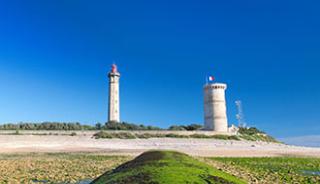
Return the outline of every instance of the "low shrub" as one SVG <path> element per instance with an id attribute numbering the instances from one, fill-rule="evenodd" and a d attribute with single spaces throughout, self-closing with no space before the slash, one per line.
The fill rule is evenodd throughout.
<path id="1" fill-rule="evenodd" d="M 146 139 L 154 137 L 154 134 L 146 133 L 142 133 L 144 134 L 135 134 L 135 137 L 138 138 L 142 139 Z"/>
<path id="2" fill-rule="evenodd" d="M 241 139 L 251 141 L 259 141 L 270 142 L 274 142 L 278 143 L 280 141 L 278 141 L 274 138 L 268 135 L 262 131 L 254 127 L 246 128 L 248 127 L 240 127 L 239 129 L 240 137 Z"/>
<path id="3" fill-rule="evenodd" d="M 16 130 L 14 134 L 15 135 L 20 135 L 20 134 L 19 130 Z"/>
<path id="4" fill-rule="evenodd" d="M 136 137 L 135 135 L 129 132 L 111 132 L 101 131 L 96 133 L 92 136 L 95 137 L 97 139 L 101 138 L 108 139 L 116 138 L 121 139 L 135 139 Z"/>
<path id="5" fill-rule="evenodd" d="M 176 134 L 168 133 L 170 134 L 165 134 L 165 137 L 172 138 L 189 138 L 189 136 L 185 135 Z"/>
<path id="6" fill-rule="evenodd" d="M 147 126 L 140 124 L 141 125 L 131 123 L 121 122 L 110 121 L 106 123 L 105 124 L 104 126 L 100 126 L 100 129 L 107 130 L 161 130 L 161 128 L 153 126 Z"/>
<path id="7" fill-rule="evenodd" d="M 259 134 L 265 134 L 264 132 L 260 130 L 255 127 L 249 127 L 251 128 L 245 127 L 239 127 L 239 129 L 238 133 L 243 134 L 252 135 L 261 133 Z"/>
<path id="8" fill-rule="evenodd" d="M 240 140 L 237 136 L 231 135 L 233 136 L 227 135 L 214 135 L 210 137 L 212 137 L 212 138 L 224 140 Z"/>
<path id="9" fill-rule="evenodd" d="M 203 134 L 193 134 L 188 137 L 192 138 L 212 138 L 210 136 Z"/>
<path id="10" fill-rule="evenodd" d="M 143 134 L 135 133 L 135 134 L 128 132 L 113 132 L 101 131 L 96 133 L 92 136 L 95 137 L 97 139 L 101 138 L 110 139 L 114 138 L 125 139 L 133 139 L 137 138 L 141 139 L 156 138 L 208 138 L 226 140 L 240 140 L 239 137 L 235 136 L 225 135 L 210 135 L 200 134 L 184 135 L 171 133 L 165 134 L 158 133 L 154 134 L 150 133 L 141 133 Z"/>
<path id="11" fill-rule="evenodd" d="M 115 133 L 113 134 L 114 138 L 125 139 L 135 139 L 136 138 L 134 134 L 127 132 L 118 132 L 120 133 Z"/>
<path id="12" fill-rule="evenodd" d="M 112 134 L 104 131 L 100 131 L 96 133 L 92 136 L 97 139 L 103 138 L 105 139 L 109 139 L 113 138 Z"/>
<path id="13" fill-rule="evenodd" d="M 169 127 L 168 130 L 179 131 L 187 130 L 182 126 L 174 125 L 173 125 Z"/>
<path id="14" fill-rule="evenodd" d="M 227 138 L 230 140 L 241 140 L 238 136 L 234 135 L 232 135 Z"/>
<path id="15" fill-rule="evenodd" d="M 182 131 L 186 130 L 189 131 L 193 131 L 198 130 L 202 128 L 202 126 L 198 124 L 191 124 L 189 125 L 173 125 L 168 128 L 168 130 L 178 131 Z"/>

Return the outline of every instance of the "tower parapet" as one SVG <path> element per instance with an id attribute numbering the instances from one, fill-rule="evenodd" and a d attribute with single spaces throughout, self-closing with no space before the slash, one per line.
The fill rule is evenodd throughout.
<path id="1" fill-rule="evenodd" d="M 109 94 L 108 113 L 108 121 L 111 121 L 120 122 L 120 108 L 119 89 L 119 85 L 120 73 L 119 73 L 116 65 L 114 64 L 113 63 L 111 70 L 108 74 L 109 82 Z"/>
<path id="2" fill-rule="evenodd" d="M 209 130 L 211 130 L 219 132 L 227 132 L 228 130 L 228 124 L 226 111 L 225 90 L 227 89 L 227 85 L 223 83 L 213 83 L 211 84 L 206 84 L 204 87 L 204 129 Z"/>

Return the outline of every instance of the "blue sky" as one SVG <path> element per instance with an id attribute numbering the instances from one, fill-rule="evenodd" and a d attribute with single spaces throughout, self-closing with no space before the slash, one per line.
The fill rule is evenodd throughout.
<path id="1" fill-rule="evenodd" d="M 236 109 L 234 101 L 238 99 L 242 101 L 246 120 L 250 126 L 255 126 L 277 137 L 320 135 L 320 87 L 319 83 L 320 55 L 320 3 L 316 1 L 175 1 L 79 1 L 43 1 L 39 0 L 21 1 L 0 1 L 0 123 L 26 121 L 77 121 L 89 124 L 106 121 L 107 115 L 107 73 L 112 63 L 116 62 L 122 75 L 121 82 L 121 119 L 125 121 L 165 127 L 174 124 L 203 123 L 203 87 L 206 75 L 213 74 L 218 82 L 225 82 L 229 85 L 226 91 L 229 123 L 236 123 Z"/>

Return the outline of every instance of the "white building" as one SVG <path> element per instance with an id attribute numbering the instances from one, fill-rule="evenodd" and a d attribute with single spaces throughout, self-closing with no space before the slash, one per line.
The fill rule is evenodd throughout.
<path id="1" fill-rule="evenodd" d="M 210 84 L 206 84 L 204 87 L 204 129 L 207 130 L 212 130 L 218 132 L 228 132 L 228 123 L 226 111 L 225 91 L 227 87 L 227 85 L 222 83 L 214 83 Z"/>
<path id="2" fill-rule="evenodd" d="M 120 122 L 120 108 L 119 89 L 119 84 L 120 74 L 117 69 L 117 67 L 114 63 L 111 70 L 108 74 L 109 82 L 109 94 L 108 113 L 108 121 L 111 121 Z"/>

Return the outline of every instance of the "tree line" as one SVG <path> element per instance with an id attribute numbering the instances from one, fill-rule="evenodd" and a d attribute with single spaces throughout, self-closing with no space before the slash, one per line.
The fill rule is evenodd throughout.
<path id="1" fill-rule="evenodd" d="M 34 123 L 30 122 L 10 123 L 0 125 L 0 130 L 60 130 L 67 131 L 74 130 L 72 131 L 81 130 L 186 130 L 188 131 L 193 130 L 197 130 L 202 128 L 202 126 L 197 124 L 185 125 L 173 125 L 166 129 L 154 126 L 147 126 L 142 124 L 138 124 L 123 122 L 116 122 L 110 121 L 112 122 L 107 122 L 103 124 L 101 123 L 96 123 L 94 126 L 90 125 L 83 125 L 78 122 L 48 122 Z"/>
<path id="2" fill-rule="evenodd" d="M 66 130 L 64 131 L 73 130 L 94 130 L 94 127 L 89 125 L 81 125 L 81 124 L 77 122 L 73 123 L 65 122 L 52 122 L 32 123 L 27 122 L 29 123 L 20 122 L 22 123 L 18 123 L 14 124 L 12 123 L 4 124 L 0 125 L 0 130 Z"/>

